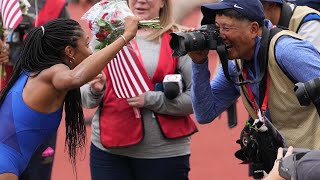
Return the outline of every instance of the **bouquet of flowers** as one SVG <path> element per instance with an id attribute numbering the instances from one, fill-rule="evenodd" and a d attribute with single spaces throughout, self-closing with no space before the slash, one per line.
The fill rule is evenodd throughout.
<path id="1" fill-rule="evenodd" d="M 128 6 L 126 1 L 120 0 L 102 0 L 89 9 L 81 18 L 87 21 L 93 35 L 99 43 L 94 48 L 99 50 L 110 44 L 115 41 L 118 37 L 124 33 L 124 18 L 128 16 L 132 16 L 134 15 Z M 161 29 L 160 22 L 158 18 L 144 21 L 140 21 L 138 25 L 140 27 L 147 27 L 152 28 Z"/>

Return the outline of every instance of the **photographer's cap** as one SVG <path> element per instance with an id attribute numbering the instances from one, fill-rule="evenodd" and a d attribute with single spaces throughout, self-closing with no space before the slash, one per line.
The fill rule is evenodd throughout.
<path id="1" fill-rule="evenodd" d="M 251 21 L 255 21 L 259 23 L 260 24 L 262 24 L 264 19 L 265 19 L 263 7 L 260 1 L 261 0 L 221 0 L 221 2 L 217 3 L 215 3 L 205 4 L 201 6 L 201 10 L 204 17 L 204 19 L 206 19 L 210 21 L 214 20 L 216 13 L 216 11 L 221 10 L 228 9 L 232 9 L 236 11 Z M 215 22 L 210 22 L 213 23 Z"/>
<path id="2" fill-rule="evenodd" d="M 261 0 L 261 2 L 272 2 L 281 4 L 285 3 L 285 0 Z"/>

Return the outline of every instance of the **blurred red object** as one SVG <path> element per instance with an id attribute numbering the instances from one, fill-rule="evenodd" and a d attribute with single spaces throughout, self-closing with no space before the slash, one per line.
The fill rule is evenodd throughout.
<path id="1" fill-rule="evenodd" d="M 1 80 L 0 85 L 0 90 L 2 90 L 5 85 L 6 87 L 6 85 L 8 82 L 10 78 L 13 68 L 11 65 L 5 65 L 5 70 L 6 74 L 5 72 L 6 75 L 3 77 L 1 77 L 0 82 Z"/>

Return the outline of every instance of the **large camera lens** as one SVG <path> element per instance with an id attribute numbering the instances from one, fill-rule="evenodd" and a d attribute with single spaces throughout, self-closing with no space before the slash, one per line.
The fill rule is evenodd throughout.
<path id="1" fill-rule="evenodd" d="M 309 104 L 312 102 L 316 102 L 319 100 L 320 96 L 320 78 L 315 78 L 305 83 L 301 83 L 301 82 L 295 84 L 295 86 L 294 90 L 300 104 L 300 105 L 305 106 L 311 105 Z"/>
<path id="2" fill-rule="evenodd" d="M 203 50 L 208 48 L 209 47 L 207 44 L 209 39 L 208 39 L 206 34 L 201 32 L 191 32 L 185 33 L 181 32 L 179 33 L 171 33 L 172 39 L 170 42 L 170 46 L 174 51 L 173 56 L 182 56 L 187 54 L 188 52 L 198 50 Z"/>
<path id="3" fill-rule="evenodd" d="M 183 32 L 171 33 L 172 38 L 170 42 L 170 47 L 174 50 L 173 55 L 174 56 L 182 56 L 187 54 L 188 52 L 200 50 L 215 50 L 217 47 L 217 42 L 219 38 L 219 34 L 216 30 L 216 26 L 213 24 L 209 24 L 207 25 L 203 25 L 199 30 L 191 32 Z"/>

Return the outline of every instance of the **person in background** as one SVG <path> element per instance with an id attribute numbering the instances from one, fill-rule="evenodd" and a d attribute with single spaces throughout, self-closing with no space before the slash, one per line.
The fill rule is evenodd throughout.
<path id="1" fill-rule="evenodd" d="M 285 28 L 298 34 L 304 39 L 312 42 L 319 52 L 320 50 L 320 12 L 306 6 L 297 6 L 293 4 L 286 3 L 285 0 L 261 0 L 263 5 L 266 18 L 270 20 L 272 24 L 277 26 L 281 28 Z"/>
<path id="2" fill-rule="evenodd" d="M 297 150 L 291 146 L 287 150 L 285 156 L 283 156 L 284 152 L 284 148 L 279 148 L 277 158 L 275 161 L 274 166 L 272 170 L 269 174 L 264 180 L 315 180 L 319 179 L 320 175 L 320 170 L 319 172 L 320 164 L 320 150 L 309 150 L 307 149 Z"/>
<path id="3" fill-rule="evenodd" d="M 290 146 L 287 151 L 284 157 L 283 153 L 284 155 L 284 151 L 283 148 L 279 148 L 278 151 L 277 158 L 274 163 L 274 165 L 272 169 L 266 178 L 262 179 L 265 180 L 285 180 L 284 178 L 280 176 L 279 172 L 280 162 L 284 159 L 290 156 L 290 154 L 291 156 L 293 152 L 293 148 L 294 147 Z M 289 180 L 291 180 L 290 178 Z M 294 180 L 296 180 L 295 178 Z"/>
<path id="4" fill-rule="evenodd" d="M 91 149 L 90 154 L 90 168 L 92 180 L 102 180 L 107 178 L 114 180 L 148 180 L 152 179 L 157 180 L 185 180 L 189 178 L 190 164 L 190 139 L 192 134 L 197 132 L 197 128 L 189 116 L 192 112 L 190 92 L 191 82 L 191 59 L 187 56 L 179 58 L 172 57 L 172 50 L 169 45 L 170 38 L 170 32 L 179 30 L 179 26 L 174 22 L 172 14 L 172 0 L 128 0 L 128 4 L 133 13 L 137 16 L 145 20 L 149 20 L 159 17 L 161 25 L 164 29 L 155 29 L 145 28 L 139 29 L 136 38 L 130 43 L 139 58 L 138 62 L 143 68 L 139 72 L 150 90 L 132 98 L 119 98 L 116 93 L 117 88 L 114 84 L 113 73 L 109 70 L 109 66 L 104 69 L 106 76 L 106 81 L 105 90 L 100 83 L 100 89 L 88 84 L 81 88 L 82 98 L 84 107 L 89 108 L 93 108 L 98 107 L 92 121 Z M 178 96 L 171 100 L 167 98 L 162 90 L 162 81 L 167 74 L 173 74 L 180 73 L 183 77 L 185 90 Z"/>
<path id="5" fill-rule="evenodd" d="M 0 40 L 0 74 L 0 91 L 6 85 L 9 80 L 11 71 L 12 71 L 12 68 L 9 64 L 9 47 L 7 41 L 8 41 L 7 36 L 7 32 L 6 34 L 4 30 L 2 30 L 2 34 Z"/>
<path id="6" fill-rule="evenodd" d="M 179 22 L 185 17 L 193 10 L 200 7 L 202 4 L 207 3 L 213 3 L 220 2 L 220 0 L 196 0 L 188 1 L 188 3 L 187 4 L 185 0 L 176 0 L 172 3 L 174 3 L 173 10 L 174 14 L 174 18 L 176 22 Z"/>
<path id="7" fill-rule="evenodd" d="M 111 44 L 97 53 L 93 54 L 89 46 L 89 38 L 77 21 L 69 19 L 60 19 L 50 20 L 42 26 L 33 28 L 27 36 L 22 49 L 21 55 L 15 66 L 13 73 L 8 83 L 1 92 L 0 99 L 0 180 L 17 180 L 26 167 L 36 149 L 56 133 L 62 117 L 63 107 L 65 111 L 66 133 L 66 144 L 71 162 L 74 168 L 76 163 L 77 148 L 84 147 L 86 139 L 86 130 L 84 122 L 83 111 L 81 104 L 80 87 L 95 78 L 103 68 L 136 34 L 138 28 L 137 24 L 140 19 L 135 16 L 130 16 L 125 18 L 125 30 L 123 34 Z"/>
<path id="8" fill-rule="evenodd" d="M 307 6 L 314 9 L 318 11 L 320 11 L 320 1 L 318 0 L 296 0 L 295 3 L 299 6 Z"/>
<path id="9" fill-rule="evenodd" d="M 269 21 L 265 21 L 263 7 L 260 0 L 253 0 L 249 1 L 241 0 L 224 0 L 219 3 L 206 5 L 202 6 L 202 11 L 205 18 L 211 23 L 215 23 L 222 39 L 227 49 L 227 58 L 228 70 L 225 74 L 221 65 L 216 76 L 210 81 L 210 73 L 208 69 L 208 50 L 190 52 L 189 55 L 193 60 L 192 69 L 192 100 L 195 116 L 198 122 L 202 124 L 210 123 L 239 97 L 241 96 L 245 107 L 252 119 L 269 119 L 285 138 L 287 144 L 299 148 L 320 149 L 320 142 L 318 138 L 320 135 L 320 119 L 317 110 L 318 103 L 313 103 L 308 106 L 301 106 L 294 92 L 295 85 L 290 78 L 297 82 L 305 82 L 320 77 L 320 55 L 316 48 L 308 41 L 301 40 L 295 33 L 285 30 L 278 32 L 272 31 L 272 25 Z M 269 42 L 269 31 L 273 35 Z M 226 74 L 230 75 L 228 80 Z M 240 59 L 236 61 L 232 60 Z"/>

